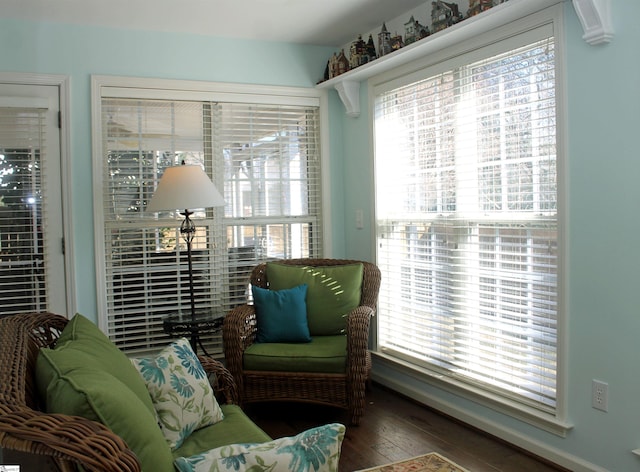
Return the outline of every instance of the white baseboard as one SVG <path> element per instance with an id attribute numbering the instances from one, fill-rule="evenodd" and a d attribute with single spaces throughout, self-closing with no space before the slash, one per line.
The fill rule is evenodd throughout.
<path id="1" fill-rule="evenodd" d="M 475 413 L 446 401 L 426 395 L 425 393 L 391 377 L 374 372 L 372 374 L 372 380 L 380 384 L 398 392 L 420 403 L 433 408 L 496 437 L 554 463 L 575 472 L 608 472 L 607 470 L 583 459 L 528 437 L 517 431 L 499 424 Z"/>

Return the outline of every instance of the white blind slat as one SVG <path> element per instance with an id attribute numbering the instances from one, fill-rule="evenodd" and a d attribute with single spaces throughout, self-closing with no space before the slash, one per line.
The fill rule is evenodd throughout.
<path id="1" fill-rule="evenodd" d="M 103 188 L 106 274 L 106 310 L 108 334 L 125 350 L 136 351 L 152 350 L 167 343 L 167 338 L 162 329 L 162 318 L 175 313 L 190 313 L 189 285 L 186 261 L 186 247 L 177 230 L 183 218 L 178 212 L 160 212 L 156 217 L 143 211 L 166 167 L 185 162 L 202 165 L 220 190 L 224 189 L 225 209 L 196 209 L 193 217 L 197 230 L 193 245 L 193 264 L 196 310 L 224 314 L 232 307 L 245 301 L 249 273 L 258 262 L 267 258 L 319 256 L 321 238 L 319 132 L 319 111 L 317 105 L 294 104 L 244 103 L 144 98 L 110 97 L 108 92 L 101 101 L 105 166 Z M 221 338 L 217 335 L 208 338 L 208 352 L 221 355 Z"/>
<path id="2" fill-rule="evenodd" d="M 46 310 L 48 297 L 45 265 L 47 261 L 46 246 L 43 239 L 44 209 L 46 205 L 43 178 L 43 158 L 47 151 L 45 145 L 46 117 L 44 108 L 23 108 L 19 105 L 30 99 L 18 98 L 13 101 L 6 99 L 2 101 L 5 107 L 0 109 L 0 290 L 2 294 L 0 305 L 0 315 L 39 311 Z M 31 105 L 40 105 L 41 101 L 33 98 Z"/>
<path id="3" fill-rule="evenodd" d="M 555 128 L 555 102 L 554 43 L 551 37 L 482 59 L 476 50 L 471 61 L 464 63 L 464 56 L 456 57 L 450 70 L 439 64 L 435 75 L 429 77 L 429 69 L 411 75 L 412 83 L 396 80 L 378 89 L 375 96 L 376 200 L 378 250 L 377 259 L 385 281 L 380 294 L 379 349 L 469 383 L 547 411 L 555 409 L 558 245 Z"/>

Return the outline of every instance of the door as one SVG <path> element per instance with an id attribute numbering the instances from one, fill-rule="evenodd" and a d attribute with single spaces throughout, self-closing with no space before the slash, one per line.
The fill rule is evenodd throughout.
<path id="1" fill-rule="evenodd" d="M 59 116 L 60 106 L 59 87 L 52 85 L 25 85 L 0 83 L 0 293 L 0 316 L 17 313 L 44 311 L 50 311 L 63 314 L 67 312 L 65 262 L 63 243 L 63 218 Z"/>

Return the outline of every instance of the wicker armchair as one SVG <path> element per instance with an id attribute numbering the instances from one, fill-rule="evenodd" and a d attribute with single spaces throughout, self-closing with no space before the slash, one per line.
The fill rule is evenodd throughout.
<path id="1" fill-rule="evenodd" d="M 243 359 L 244 351 L 255 342 L 257 327 L 254 307 L 248 304 L 237 307 L 226 315 L 223 326 L 223 336 L 226 365 L 234 377 L 239 389 L 242 404 L 266 401 L 290 401 L 314 403 L 336 406 L 347 410 L 351 424 L 358 425 L 364 410 L 366 385 L 371 367 L 371 360 L 368 343 L 370 319 L 375 313 L 381 277 L 379 269 L 373 263 L 363 262 L 363 277 L 361 291 L 360 306 L 349 313 L 347 321 L 347 363 L 344 373 L 295 372 L 243 370 Z M 334 259 L 288 259 L 277 262 L 288 265 L 324 267 L 358 263 L 362 261 Z M 268 288 L 265 262 L 254 268 L 250 277 L 250 284 L 263 288 Z"/>
<path id="2" fill-rule="evenodd" d="M 0 319 L 0 445 L 3 449 L 3 462 L 16 463 L 15 458 L 27 465 L 22 470 L 49 470 L 67 472 L 73 471 L 132 472 L 141 470 L 138 460 L 122 439 L 102 424 L 79 417 L 46 413 L 38 396 L 34 374 L 37 356 L 40 348 L 54 346 L 62 330 L 68 321 L 65 317 L 49 313 L 39 313 L 9 316 Z M 238 404 L 238 393 L 232 377 L 222 364 L 212 359 L 200 356 L 200 360 L 207 372 L 216 374 L 217 381 L 214 390 L 221 400 Z"/>

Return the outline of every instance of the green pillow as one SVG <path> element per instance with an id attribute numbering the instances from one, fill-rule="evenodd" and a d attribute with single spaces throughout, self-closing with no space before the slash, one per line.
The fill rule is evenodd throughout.
<path id="1" fill-rule="evenodd" d="M 306 297 L 307 291 L 307 285 L 303 284 L 292 288 L 280 290 L 270 290 L 252 286 L 252 291 L 256 313 L 257 326 L 256 343 L 293 343 L 310 342 L 311 338 L 307 321 Z"/>
<path id="2" fill-rule="evenodd" d="M 137 456 L 144 471 L 172 472 L 172 454 L 158 426 L 154 408 L 143 380 L 129 360 L 98 328 L 95 324 L 80 315 L 76 315 L 63 330 L 55 349 L 41 348 L 36 363 L 36 381 L 38 390 L 46 402 L 47 411 L 80 416 L 102 423 L 123 439 Z"/>
<path id="3" fill-rule="evenodd" d="M 142 378 L 127 356 L 100 330 L 96 324 L 80 314 L 76 314 L 68 323 L 61 334 L 56 344 L 56 351 L 64 351 L 68 355 L 57 358 L 66 363 L 62 368 L 71 369 L 78 367 L 91 366 L 98 370 L 107 372 L 124 383 L 141 401 L 151 414 L 155 414 L 155 410 L 147 388 Z M 37 379 L 41 380 L 39 374 Z M 49 383 L 45 381 L 45 386 Z"/>
<path id="4" fill-rule="evenodd" d="M 294 287 L 303 284 L 308 285 L 306 298 L 308 323 L 311 336 L 344 334 L 346 330 L 346 317 L 350 311 L 358 307 L 360 303 L 363 272 L 363 265 L 359 263 L 336 266 L 295 266 L 272 262 L 267 264 L 267 279 L 270 290 L 280 290 Z"/>

